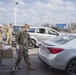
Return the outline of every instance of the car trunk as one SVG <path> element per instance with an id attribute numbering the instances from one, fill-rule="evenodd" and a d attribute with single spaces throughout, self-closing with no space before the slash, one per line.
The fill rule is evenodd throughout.
<path id="1" fill-rule="evenodd" d="M 61 50 L 61 48 L 55 48 L 61 44 L 58 44 L 54 42 L 47 40 L 43 42 L 42 41 L 40 49 L 41 51 L 44 55 L 47 55 L 51 54 L 51 50 L 49 49 L 53 49 L 53 51 L 54 53 L 59 51 L 56 50 Z"/>
<path id="2" fill-rule="evenodd" d="M 42 43 L 48 46 L 56 46 L 60 45 L 60 44 L 47 40 L 43 42 Z"/>

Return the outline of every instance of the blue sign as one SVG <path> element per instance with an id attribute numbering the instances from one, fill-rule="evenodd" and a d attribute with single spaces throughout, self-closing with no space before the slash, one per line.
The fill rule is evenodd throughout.
<path id="1" fill-rule="evenodd" d="M 65 24 L 56 24 L 56 27 L 59 28 L 63 28 L 67 25 Z"/>

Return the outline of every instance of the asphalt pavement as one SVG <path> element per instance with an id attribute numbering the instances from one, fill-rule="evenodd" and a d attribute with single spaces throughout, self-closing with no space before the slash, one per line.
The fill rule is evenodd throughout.
<path id="1" fill-rule="evenodd" d="M 13 74 L 16 75 L 65 75 L 67 74 L 63 71 L 54 69 L 50 67 L 49 67 L 41 62 L 38 58 L 37 54 L 38 50 L 38 48 L 33 48 L 35 49 L 30 49 L 29 52 L 29 54 L 32 65 L 36 67 L 36 70 L 30 70 L 28 69 L 26 64 L 22 58 L 22 60 L 20 64 L 21 67 L 22 65 L 22 69 L 20 69 Z M 17 58 L 15 51 L 14 49 L 14 57 L 10 59 L 3 59 L 2 64 L 6 66 L 0 66 L 0 70 L 3 70 L 4 72 L 1 71 L 0 74 L 1 75 L 11 75 L 10 72 L 12 70 L 10 70 L 14 65 Z M 7 73 L 6 71 L 7 69 L 8 71 Z"/>

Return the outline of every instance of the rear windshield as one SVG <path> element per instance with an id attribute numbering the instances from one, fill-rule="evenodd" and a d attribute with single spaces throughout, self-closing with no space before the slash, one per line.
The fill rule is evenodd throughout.
<path id="1" fill-rule="evenodd" d="M 58 36 L 51 40 L 52 41 L 59 44 L 64 44 L 74 39 L 75 37 L 76 39 L 76 36 L 70 35 L 61 35 L 59 36 Z"/>

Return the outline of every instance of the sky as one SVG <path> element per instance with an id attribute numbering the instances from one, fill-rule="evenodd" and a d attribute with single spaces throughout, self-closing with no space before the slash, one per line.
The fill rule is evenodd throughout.
<path id="1" fill-rule="evenodd" d="M 76 22 L 76 0 L 5 0 L 0 0 L 0 23 L 3 24 L 9 24 L 10 22 L 16 24 L 22 24 L 27 23 L 33 25 L 37 25 L 47 23 L 53 24 L 62 23 L 67 23 Z M 16 5 L 16 1 L 19 3 L 17 4 Z"/>

